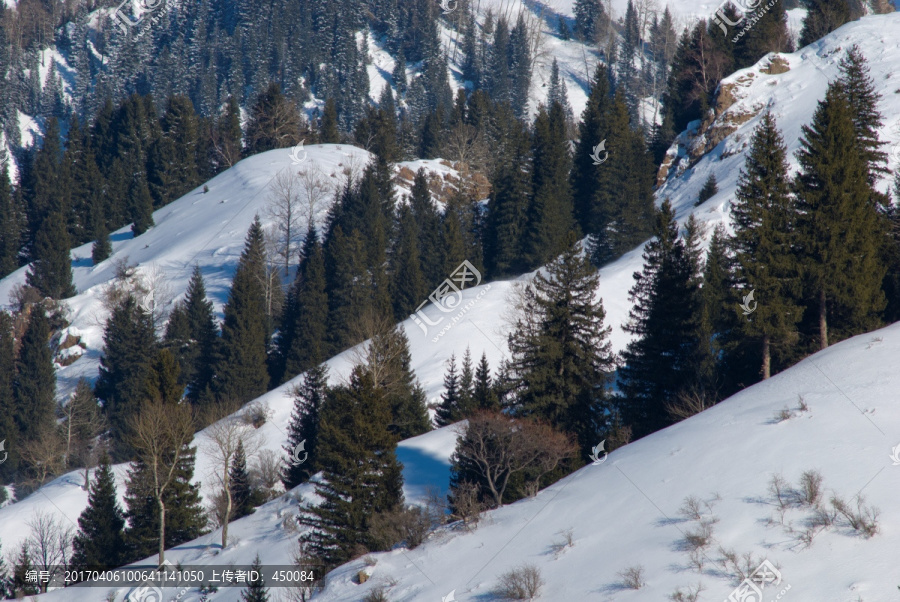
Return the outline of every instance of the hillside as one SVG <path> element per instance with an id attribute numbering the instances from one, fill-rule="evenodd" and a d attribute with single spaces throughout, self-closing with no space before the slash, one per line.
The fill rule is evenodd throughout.
<path id="1" fill-rule="evenodd" d="M 891 448 L 900 441 L 900 410 L 894 407 L 900 378 L 887 369 L 900 351 L 900 327 L 896 325 L 841 343 L 691 419 L 615 452 L 602 466 L 587 466 L 532 499 L 492 512 L 474 534 L 443 532 L 418 550 L 379 554 L 370 584 L 356 587 L 349 578 L 363 567 L 359 561 L 342 567 L 318 600 L 358 600 L 371 588 L 396 578 L 391 600 L 436 600 L 455 589 L 457 600 L 486 599 L 499 574 L 522 561 L 537 563 L 546 578 L 545 600 L 662 600 L 676 588 L 704 582 L 703 599 L 724 599 L 733 585 L 712 566 L 718 555 L 713 545 L 703 576 L 692 571 L 677 541 L 693 525 L 679 518 L 678 510 L 687 495 L 707 500 L 718 492 L 716 542 L 779 563 L 792 590 L 787 600 L 891 600 L 900 581 L 891 554 L 900 524 L 900 509 L 890 507 L 900 474 L 890 461 Z M 775 114 L 791 153 L 798 148 L 799 127 L 808 122 L 844 49 L 856 42 L 870 62 L 886 122 L 880 133 L 892 155 L 890 168 L 900 168 L 900 45 L 892 33 L 900 29 L 900 14 L 864 18 L 795 53 L 780 56 L 788 70 L 769 68 L 772 56 L 724 80 L 715 119 L 684 132 L 672 150 L 669 177 L 657 192 L 657 201 L 670 197 L 681 220 L 693 213 L 709 225 L 725 223 L 747 140 L 765 107 Z M 155 213 L 156 226 L 136 239 L 124 228 L 113 235 L 114 257 L 98 266 L 91 266 L 89 244 L 72 251 L 78 296 L 70 300 L 72 332 L 87 347 L 81 359 L 59 371 L 60 395 L 66 395 L 80 376 L 95 376 L 102 344 L 101 289 L 113 277 L 115 260 L 125 257 L 148 272 L 155 266 L 164 273 L 175 297 L 183 293 L 193 264 L 199 264 L 219 315 L 248 225 L 264 209 L 266 184 L 279 170 L 292 166 L 288 148 L 250 157 L 191 193 Z M 440 394 L 445 360 L 470 346 L 475 357 L 484 351 L 495 368 L 505 353 L 504 315 L 513 281 L 499 281 L 464 291 L 463 304 L 478 301 L 444 336 L 422 331 L 411 319 L 403 323 L 410 340 L 414 368 L 430 399 Z M 772 474 L 780 473 L 795 486 L 804 469 L 821 471 L 827 488 L 848 499 L 863 489 L 869 503 L 881 507 L 880 534 L 867 541 L 844 526 L 819 534 L 807 550 L 797 542 L 809 512 L 793 510 L 786 515 L 796 532 L 766 522 L 775 512 L 766 487 Z M 256 551 L 269 565 L 288 561 L 297 537 L 280 524 L 310 487 L 303 486 L 231 525 L 237 542 L 219 554 L 215 532 L 173 551 L 172 560 L 195 564 L 249 563 Z M 59 513 L 74 521 L 86 502 L 75 472 L 58 478 L 24 501 L 0 509 L 0 537 L 8 554 L 24 536 L 21 525 L 36 511 Z M 399 454 L 405 466 L 407 502 L 422 502 L 429 484 L 447 489 L 446 466 L 454 441 L 453 426 L 403 442 Z M 642 266 L 639 248 L 601 270 L 601 291 L 616 351 L 629 341 L 621 326 L 627 316 L 632 274 Z M 363 165 L 367 152 L 347 146 L 308 147 L 308 160 L 337 181 L 344 167 Z M 262 429 L 268 449 L 280 450 L 290 410 L 290 382 L 262 396 L 274 414 Z M 638 563 L 644 566 L 647 586 L 640 591 L 623 591 L 616 573 Z M 698 208 L 693 205 L 708 174 L 715 173 L 720 192 Z M 333 381 L 348 375 L 352 350 L 329 360 Z M 784 407 L 795 408 L 801 394 L 811 409 L 780 423 L 773 417 Z M 555 559 L 550 547 L 569 528 L 576 544 Z M 24 280 L 24 268 L 0 282 L 0 300 Z M 406 165 L 451 175 L 452 170 L 436 160 Z M 202 482 L 210 464 L 201 453 L 195 474 Z M 84 592 L 84 601 L 102 600 L 105 588 Z M 236 590 L 220 590 L 215 600 L 238 600 Z M 40 599 L 71 600 L 63 590 Z M 435 307 L 424 309 L 432 320 L 440 315 Z M 199 600 L 192 591 L 180 600 Z"/>

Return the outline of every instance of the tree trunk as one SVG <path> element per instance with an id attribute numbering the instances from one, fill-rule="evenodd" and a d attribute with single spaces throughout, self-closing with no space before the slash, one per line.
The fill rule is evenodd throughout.
<path id="1" fill-rule="evenodd" d="M 224 490 L 226 497 L 226 503 L 225 514 L 223 518 L 222 533 L 221 545 L 223 550 L 226 547 L 229 523 L 232 510 L 232 497 L 230 489 L 226 480 Z"/>
<path id="2" fill-rule="evenodd" d="M 159 566 L 162 566 L 164 562 L 165 544 L 165 505 L 162 499 L 162 494 L 158 495 L 159 517 Z"/>
<path id="3" fill-rule="evenodd" d="M 769 335 L 764 335 L 762 341 L 762 379 L 764 380 L 769 378 L 771 374 L 771 359 L 770 340 Z"/>
<path id="4" fill-rule="evenodd" d="M 823 286 L 819 291 L 819 323 L 820 345 L 820 349 L 826 349 L 828 345 L 827 314 L 826 296 L 824 288 Z"/>

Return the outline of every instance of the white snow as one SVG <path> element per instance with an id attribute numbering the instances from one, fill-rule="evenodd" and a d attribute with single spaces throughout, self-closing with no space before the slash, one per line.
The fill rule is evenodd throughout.
<path id="1" fill-rule="evenodd" d="M 541 600 L 661 601 L 677 588 L 704 583 L 703 600 L 725 599 L 735 584 L 715 568 L 718 544 L 777 563 L 790 589 L 782 601 L 884 601 L 896 599 L 900 573 L 895 561 L 900 515 L 894 496 L 900 482 L 900 466 L 893 466 L 890 449 L 900 442 L 900 375 L 892 368 L 900 354 L 900 323 L 838 344 L 692 418 L 612 453 L 602 465 L 585 467 L 535 497 L 489 513 L 475 533 L 443 530 L 418 549 L 376 554 L 370 582 L 358 586 L 349 578 L 364 567 L 360 560 L 336 570 L 320 600 L 359 600 L 376 585 L 397 582 L 389 591 L 390 600 L 437 600 L 454 590 L 457 600 L 487 600 L 499 574 L 525 561 L 538 565 L 547 581 Z M 711 226 L 726 221 L 745 146 L 763 107 L 774 111 L 791 155 L 798 147 L 799 126 L 808 123 L 844 50 L 855 41 L 868 59 L 886 121 L 881 133 L 889 151 L 900 146 L 900 40 L 892 33 L 900 30 L 900 14 L 867 17 L 845 26 L 814 45 L 783 57 L 791 69 L 777 76 L 760 73 L 767 60 L 726 79 L 735 86 L 737 100 L 718 122 L 740 113 L 757 113 L 692 166 L 680 165 L 657 193 L 658 201 L 670 196 L 680 220 L 693 213 Z M 176 295 L 184 292 L 194 262 L 201 266 L 211 298 L 220 312 L 248 225 L 265 204 L 265 185 L 280 169 L 291 168 L 289 148 L 251 157 L 209 182 L 209 193 L 196 190 L 155 213 L 156 227 L 134 240 L 126 227 L 113 235 L 115 257 L 127 256 L 144 269 L 156 266 L 166 271 Z M 504 316 L 515 281 L 497 281 L 464 291 L 462 307 L 475 303 L 436 343 L 432 341 L 452 317 L 429 305 L 423 310 L 429 320 L 445 319 L 423 333 L 412 319 L 405 320 L 415 370 L 430 399 L 440 394 L 445 360 L 470 346 L 475 359 L 484 351 L 494 369 L 506 353 Z M 285 515 L 296 511 L 296 498 L 310 494 L 308 483 L 230 525 L 236 543 L 220 551 L 215 532 L 166 553 L 169 559 L 187 564 L 249 564 L 257 552 L 266 564 L 288 564 L 298 535 L 281 527 Z M 821 471 L 827 496 L 833 491 L 849 500 L 859 492 L 881 509 L 880 532 L 870 540 L 855 534 L 844 524 L 817 535 L 808 549 L 797 542 L 811 513 L 799 509 L 787 511 L 784 528 L 778 520 L 766 484 L 778 472 L 795 486 L 803 470 Z M 73 326 L 79 330 L 88 351 L 70 367 L 60 369 L 60 395 L 68 393 L 79 375 L 95 376 L 102 341 L 100 289 L 113 275 L 112 259 L 94 268 L 87 244 L 73 251 L 78 296 L 71 300 Z M 77 472 L 60 477 L 23 501 L 0 509 L 0 538 L 8 555 L 27 533 L 22 525 L 36 511 L 54 512 L 75 521 L 86 501 Z M 446 489 L 448 461 L 456 435 L 452 426 L 403 442 L 397 454 L 404 463 L 405 491 L 409 503 L 421 503 L 430 486 Z M 627 292 L 641 263 L 639 247 L 602 270 L 600 291 L 616 351 L 629 341 L 621 328 L 629 308 Z M 680 517 L 679 508 L 687 495 L 710 501 L 719 494 L 712 511 L 719 520 L 702 576 L 691 568 L 678 542 L 694 524 Z M 274 413 L 262 429 L 268 449 L 280 449 L 291 408 L 290 382 L 260 397 Z M 308 158 L 337 180 L 352 161 L 360 168 L 368 154 L 348 146 L 307 146 Z M 639 591 L 624 590 L 617 572 L 642 564 L 647 585 Z M 708 174 L 715 173 L 721 192 L 699 207 L 692 207 Z M 348 376 L 352 350 L 329 360 L 332 382 Z M 780 423 L 774 417 L 783 407 L 795 408 L 801 394 L 811 409 Z M 550 547 L 570 528 L 576 544 L 556 558 Z M 201 453 L 195 471 L 208 497 L 209 460 Z M 24 279 L 24 268 L 0 282 L 0 299 Z M 107 589 L 78 590 L 79 599 L 100 602 Z M 240 589 L 221 589 L 214 600 L 237 601 Z M 54 591 L 41 599 L 72 600 L 70 591 Z M 893 154 L 890 168 L 900 169 L 900 153 Z M 200 595 L 192 590 L 180 600 L 194 602 Z M 437 162 L 416 162 L 439 169 Z"/>

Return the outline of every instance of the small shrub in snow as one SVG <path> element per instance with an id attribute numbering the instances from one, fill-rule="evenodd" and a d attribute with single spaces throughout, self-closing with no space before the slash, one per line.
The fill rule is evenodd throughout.
<path id="1" fill-rule="evenodd" d="M 377 559 L 370 555 L 368 555 L 363 558 L 364 565 L 371 567 L 376 565 L 377 563 Z"/>
<path id="2" fill-rule="evenodd" d="M 242 415 L 245 424 L 251 425 L 256 429 L 258 429 L 265 424 L 272 415 L 272 411 L 266 403 L 256 400 L 247 405 L 246 409 Z"/>
<path id="3" fill-rule="evenodd" d="M 555 557 L 559 557 L 566 549 L 574 546 L 574 534 L 573 529 L 570 528 L 558 533 L 563 537 L 561 539 L 554 542 L 551 547 L 554 553 Z"/>
<path id="4" fill-rule="evenodd" d="M 461 525 L 468 530 L 473 530 L 477 525 L 481 517 L 481 513 L 484 508 L 483 504 L 478 500 L 478 488 L 473 484 L 465 481 L 460 483 L 452 490 L 453 500 L 453 512 L 450 517 L 454 520 L 461 521 Z"/>
<path id="5" fill-rule="evenodd" d="M 691 520 L 699 521 L 702 519 L 701 502 L 696 496 L 688 496 L 684 501 L 681 507 L 680 511 L 682 515 Z"/>
<path id="6" fill-rule="evenodd" d="M 494 592 L 497 597 L 508 600 L 532 600 L 537 596 L 544 583 L 538 568 L 533 565 L 524 564 L 501 575 L 500 582 Z"/>
<path id="7" fill-rule="evenodd" d="M 668 596 L 672 602 L 697 602 L 699 599 L 699 595 L 705 588 L 699 583 L 694 587 L 688 587 L 686 591 L 684 591 L 680 588 Z"/>
<path id="8" fill-rule="evenodd" d="M 363 599 L 363 602 L 388 602 L 388 598 L 386 593 L 386 589 L 382 586 L 377 586 L 370 591 Z"/>
<path id="9" fill-rule="evenodd" d="M 790 410 L 786 407 L 782 408 L 784 409 L 779 410 L 776 414 L 775 418 L 777 422 L 781 422 L 789 420 L 792 418 L 792 414 Z"/>
<path id="10" fill-rule="evenodd" d="M 759 566 L 763 562 L 764 558 L 754 556 L 751 551 L 740 555 L 733 549 L 726 549 L 720 546 L 718 550 L 721 557 L 719 562 L 724 572 L 732 576 L 735 582 L 739 583 L 750 576 Z"/>
<path id="11" fill-rule="evenodd" d="M 801 412 L 805 412 L 809 411 L 809 407 L 804 398 L 802 395 L 798 395 L 798 410 Z"/>
<path id="12" fill-rule="evenodd" d="M 869 538 L 875 535 L 879 529 L 878 520 L 880 512 L 877 508 L 865 505 L 863 496 L 857 496 L 856 501 L 855 508 L 836 495 L 831 498 L 831 505 L 837 513 L 843 516 L 854 530 Z"/>
<path id="13" fill-rule="evenodd" d="M 787 482 L 781 475 L 776 474 L 771 477 L 769 485 L 769 492 L 774 498 L 780 514 L 780 520 L 783 525 L 784 517 L 786 511 L 790 508 L 792 500 L 792 494 L 790 486 Z"/>
<path id="14" fill-rule="evenodd" d="M 799 493 L 799 500 L 802 506 L 817 507 L 821 501 L 822 493 L 822 486 L 823 478 L 821 474 L 816 471 L 806 471 L 801 475 Z"/>
<path id="15" fill-rule="evenodd" d="M 619 575 L 622 579 L 623 585 L 629 589 L 638 590 L 642 588 L 645 583 L 643 575 L 644 571 L 643 567 L 639 565 L 630 567 L 619 573 Z"/>

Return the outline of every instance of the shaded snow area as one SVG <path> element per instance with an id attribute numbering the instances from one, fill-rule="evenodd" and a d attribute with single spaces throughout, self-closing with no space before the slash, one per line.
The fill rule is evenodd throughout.
<path id="1" fill-rule="evenodd" d="M 900 574 L 896 554 L 900 541 L 900 458 L 891 450 L 900 443 L 900 323 L 838 344 L 692 418 L 615 451 L 600 464 L 587 466 L 533 497 L 488 513 L 474 532 L 444 527 L 417 549 L 373 554 L 374 567 L 357 560 L 336 569 L 316 601 L 361 600 L 377 586 L 387 586 L 390 601 L 490 600 L 500 574 L 525 562 L 537 566 L 545 581 L 541 601 L 661 602 L 676 590 L 703 584 L 700 600 L 726 600 L 738 582 L 719 549 L 750 555 L 751 569 L 767 558 L 782 576 L 778 587 L 768 586 L 763 599 L 802 602 L 886 602 L 899 599 Z M 880 133 L 895 171 L 900 163 L 900 14 L 866 17 L 797 52 L 780 56 L 789 69 L 777 75 L 764 72 L 772 56 L 724 80 L 734 101 L 704 132 L 684 133 L 670 152 L 675 161 L 656 199 L 670 197 L 682 222 L 692 213 L 710 226 L 728 222 L 729 206 L 751 134 L 766 107 L 775 114 L 791 155 L 799 146 L 800 125 L 808 123 L 845 49 L 856 42 L 869 62 L 886 121 Z M 126 257 L 143 272 L 162 271 L 176 299 L 184 293 L 193 265 L 199 265 L 219 317 L 247 230 L 257 212 L 264 218 L 268 184 L 280 170 L 306 168 L 293 163 L 290 148 L 250 157 L 217 177 L 154 214 L 156 226 L 135 239 L 126 227 L 112 234 L 114 256 L 93 267 L 89 244 L 72 250 L 77 296 L 69 300 L 71 331 L 86 347 L 80 359 L 58 370 L 60 397 L 65 399 L 80 376 L 96 378 L 102 346 L 102 289 L 114 276 L 116 261 Z M 463 314 L 444 314 L 432 305 L 422 311 L 434 327 L 408 319 L 403 323 L 411 344 L 412 366 L 431 400 L 441 393 L 447 358 L 470 347 L 475 359 L 485 352 L 494 370 L 507 353 L 505 316 L 516 280 L 485 282 L 463 292 Z M 247 565 L 258 553 L 264 565 L 290 564 L 299 533 L 291 526 L 301 498 L 311 499 L 312 485 L 304 484 L 230 525 L 230 545 L 222 551 L 218 530 L 166 553 L 169 561 L 193 565 Z M 864 506 L 880 508 L 876 534 L 868 539 L 840 516 L 829 528 L 815 528 L 812 509 L 789 500 L 782 513 L 768 486 L 775 474 L 796 488 L 804 471 L 821 473 L 825 500 L 836 494 L 856 510 L 856 495 L 865 497 Z M 397 455 L 404 464 L 406 502 L 423 503 L 432 488 L 446 494 L 450 458 L 459 426 L 449 426 L 400 443 Z M 7 555 L 26 537 L 25 521 L 40 511 L 75 521 L 87 502 L 78 472 L 59 477 L 24 500 L 0 509 L 0 540 Z M 602 269 L 600 291 L 616 352 L 630 340 L 621 327 L 627 318 L 632 274 L 642 267 L 639 247 Z M 346 144 L 306 146 L 306 161 L 339 185 L 346 169 L 361 170 L 370 155 Z M 261 430 L 266 448 L 281 453 L 292 405 L 290 390 L 300 377 L 260 397 L 273 414 Z M 110 587 L 50 592 L 39 600 L 102 602 Z M 207 500 L 212 494 L 211 461 L 203 451 L 204 431 L 194 441 L 200 447 L 195 474 Z M 692 562 L 684 537 L 698 531 L 701 520 L 713 526 L 707 547 Z M 329 360 L 331 383 L 347 379 L 354 356 L 351 349 Z M 711 172 L 718 178 L 719 193 L 698 207 L 693 207 L 700 189 Z M 637 590 L 625 588 L 620 572 L 641 565 L 645 585 Z M 453 170 L 439 161 L 416 161 L 400 166 L 450 175 Z M 25 279 L 25 268 L 0 281 L 0 300 Z M 238 601 L 240 588 L 221 588 L 210 600 Z M 687 496 L 698 499 L 699 514 L 693 518 L 680 511 Z M 124 492 L 125 465 L 116 467 L 119 494 Z M 364 567 L 372 578 L 362 585 L 351 579 Z M 178 600 L 197 602 L 202 595 L 194 588 Z M 389 73 L 390 62 L 384 57 L 378 71 Z M 321 223 L 329 207 L 325 203 L 316 218 Z M 166 590 L 166 601 L 180 593 Z M 573 545 L 563 545 L 569 530 Z"/>

